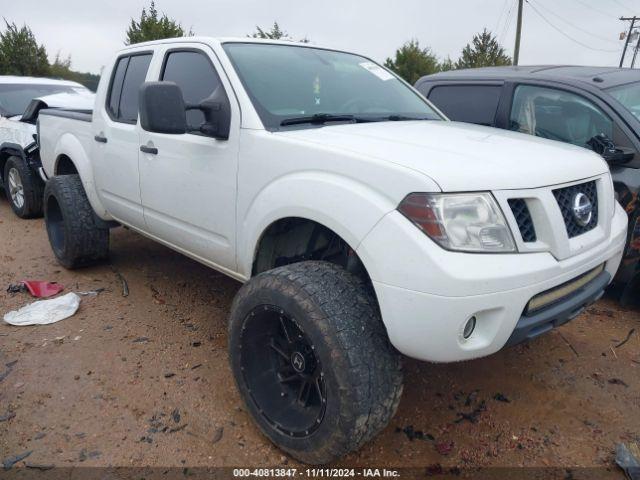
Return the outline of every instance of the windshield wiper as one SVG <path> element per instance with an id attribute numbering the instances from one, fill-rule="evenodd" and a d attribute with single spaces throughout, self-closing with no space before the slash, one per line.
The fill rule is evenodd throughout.
<path id="1" fill-rule="evenodd" d="M 350 122 L 354 123 L 361 120 L 353 115 L 343 115 L 333 114 L 319 113 L 310 116 L 296 117 L 283 120 L 279 125 L 284 126 L 302 124 L 323 124 L 329 122 Z"/>
<path id="2" fill-rule="evenodd" d="M 377 120 L 384 121 L 418 121 L 431 120 L 430 118 L 424 117 L 417 117 L 402 115 L 390 115 L 385 117 L 381 117 Z"/>
<path id="3" fill-rule="evenodd" d="M 284 126 L 302 124 L 324 124 L 328 122 L 341 122 L 362 123 L 373 122 L 396 121 L 416 121 L 431 120 L 430 118 L 424 117 L 417 117 L 395 114 L 377 117 L 363 117 L 350 114 L 335 114 L 320 113 L 309 116 L 296 117 L 285 119 L 279 125 Z"/>

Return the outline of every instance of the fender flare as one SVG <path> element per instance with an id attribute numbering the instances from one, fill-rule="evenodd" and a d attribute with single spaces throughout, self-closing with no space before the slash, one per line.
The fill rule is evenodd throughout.
<path id="1" fill-rule="evenodd" d="M 0 185 L 4 180 L 4 166 L 9 156 L 17 156 L 21 158 L 27 164 L 27 159 L 26 155 L 22 146 L 16 143 L 10 142 L 3 142 L 0 146 Z"/>
<path id="2" fill-rule="evenodd" d="M 54 175 L 57 174 L 58 166 L 60 159 L 64 156 L 69 158 L 76 168 L 80 177 L 88 199 L 96 215 L 103 220 L 108 221 L 113 220 L 102 203 L 97 193 L 97 189 L 94 180 L 94 174 L 91 162 L 83 146 L 80 142 L 77 137 L 69 133 L 65 133 L 57 141 L 54 151 L 54 164 L 53 169 Z"/>
<path id="3" fill-rule="evenodd" d="M 304 171 L 290 174 L 278 178 L 264 187 L 254 198 L 245 211 L 244 218 L 238 218 L 238 240 L 237 261 L 239 272 L 244 278 L 251 278 L 252 268 L 263 235 L 272 224 L 285 218 L 300 218 L 313 221 L 331 230 L 342 238 L 354 250 L 382 217 L 397 207 L 394 200 L 368 185 L 357 180 L 328 172 Z"/>

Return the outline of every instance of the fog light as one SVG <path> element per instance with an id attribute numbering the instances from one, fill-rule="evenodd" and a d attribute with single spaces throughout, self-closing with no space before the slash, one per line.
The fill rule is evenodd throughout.
<path id="1" fill-rule="evenodd" d="M 463 334 L 464 339 L 468 339 L 472 334 L 475 328 L 476 324 L 476 317 L 472 316 L 467 322 L 464 327 Z"/>

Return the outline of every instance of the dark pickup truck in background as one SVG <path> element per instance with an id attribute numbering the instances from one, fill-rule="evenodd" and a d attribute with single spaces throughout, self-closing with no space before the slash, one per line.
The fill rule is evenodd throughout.
<path id="1" fill-rule="evenodd" d="M 603 155 L 610 166 L 617 198 L 629 216 L 629 234 L 625 255 L 615 281 L 624 287 L 621 298 L 623 304 L 637 299 L 640 288 L 640 117 L 640 71 L 620 68 L 568 66 L 516 66 L 512 67 L 495 67 L 450 71 L 422 77 L 414 86 L 452 120 L 489 126 L 516 131 L 590 148 Z"/>

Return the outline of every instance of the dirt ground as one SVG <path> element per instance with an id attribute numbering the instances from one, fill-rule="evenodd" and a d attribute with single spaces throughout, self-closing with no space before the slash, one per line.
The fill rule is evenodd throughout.
<path id="1" fill-rule="evenodd" d="M 59 281 L 67 292 L 106 289 L 97 296 L 84 296 L 77 315 L 49 326 L 15 327 L 0 322 L 0 460 L 31 450 L 31 455 L 15 467 L 31 464 L 66 466 L 251 466 L 256 467 L 297 465 L 262 437 L 243 407 L 227 365 L 226 317 L 238 283 L 145 238 L 121 228 L 112 231 L 111 264 L 70 272 L 54 262 L 42 220 L 19 221 L 10 211 L 6 201 L 0 197 L 0 315 L 32 301 L 28 294 L 5 294 L 7 285 L 25 279 Z M 504 350 L 488 358 L 456 364 L 436 365 L 405 359 L 405 393 L 397 414 L 387 429 L 368 445 L 339 462 L 340 466 L 426 467 L 427 474 L 456 467 L 498 466 L 505 467 L 608 467 L 611 474 L 622 477 L 613 464 L 616 443 L 640 441 L 640 310 L 619 308 L 612 299 L 604 299 L 573 322 L 529 343 Z M 130 295 L 123 298 L 120 276 L 127 280 Z M 616 349 L 633 328 L 629 341 Z"/>

